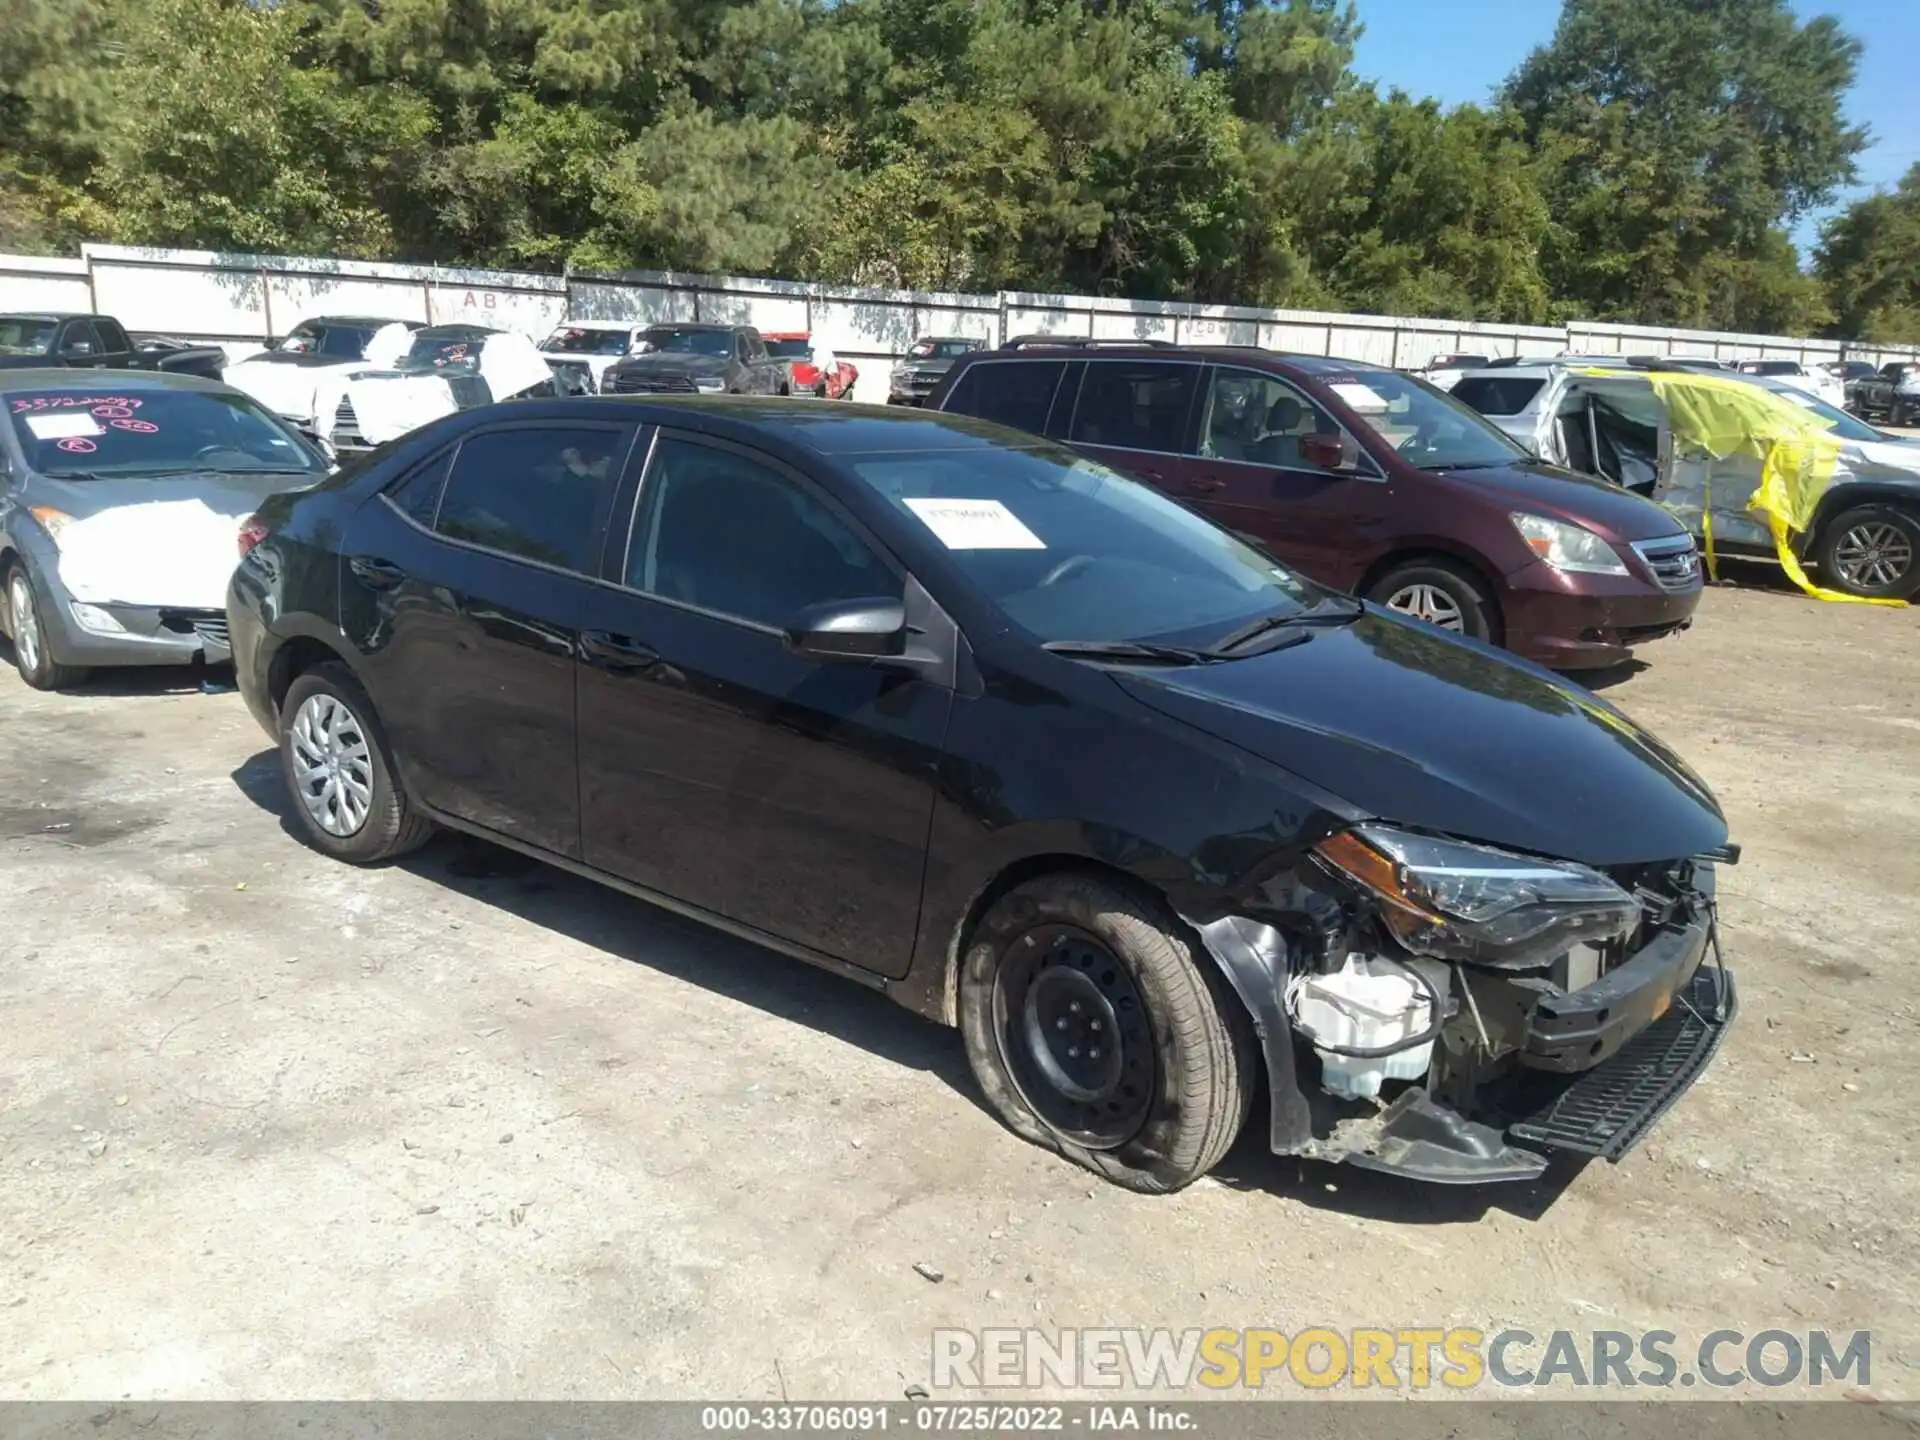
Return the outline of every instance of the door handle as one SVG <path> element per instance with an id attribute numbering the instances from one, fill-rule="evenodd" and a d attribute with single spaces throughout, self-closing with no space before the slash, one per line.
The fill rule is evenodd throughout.
<path id="1" fill-rule="evenodd" d="M 348 560 L 349 569 L 359 580 L 370 588 L 378 590 L 393 589 L 404 583 L 407 577 L 406 572 L 395 563 L 379 558 L 364 556 L 355 556 Z"/>
<path id="2" fill-rule="evenodd" d="M 582 658 L 592 665 L 612 672 L 645 669 L 660 662 L 658 651 L 627 637 L 596 629 L 582 633 L 580 644 Z"/>
<path id="3" fill-rule="evenodd" d="M 1226 481 L 1216 478 L 1190 478 L 1185 481 L 1185 488 L 1194 493 L 1216 493 L 1226 488 Z"/>

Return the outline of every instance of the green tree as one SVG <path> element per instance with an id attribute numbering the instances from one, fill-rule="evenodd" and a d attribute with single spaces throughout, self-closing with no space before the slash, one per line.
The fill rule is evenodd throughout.
<path id="1" fill-rule="evenodd" d="M 1822 203 L 1851 175 L 1866 132 L 1845 123 L 1840 106 L 1862 48 L 1828 15 L 1800 22 L 1786 0 L 1566 0 L 1554 37 L 1522 63 L 1505 90 L 1538 154 L 1557 230 L 1544 251 L 1549 280 L 1560 298 L 1588 315 L 1657 322 L 1745 327 L 1753 317 L 1744 304 L 1780 314 L 1777 229 Z M 1762 280 L 1732 281 L 1741 266 L 1761 268 Z"/>
<path id="2" fill-rule="evenodd" d="M 1892 192 L 1882 191 L 1852 204 L 1826 224 L 1817 253 L 1817 273 L 1829 295 L 1840 337 L 1889 344 L 1920 345 L 1920 163 L 1914 164 Z"/>

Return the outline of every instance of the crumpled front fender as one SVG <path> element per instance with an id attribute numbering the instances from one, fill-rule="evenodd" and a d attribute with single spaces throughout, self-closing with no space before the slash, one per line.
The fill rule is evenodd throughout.
<path id="1" fill-rule="evenodd" d="M 1229 915 L 1203 924 L 1185 917 L 1246 1007 L 1258 1037 L 1267 1074 L 1270 1098 L 1269 1147 L 1275 1154 L 1295 1153 L 1307 1145 L 1312 1137 L 1309 1105 L 1296 1076 L 1291 1027 L 1284 1010 L 1284 992 L 1289 968 L 1285 937 L 1271 926 L 1245 917 Z"/>

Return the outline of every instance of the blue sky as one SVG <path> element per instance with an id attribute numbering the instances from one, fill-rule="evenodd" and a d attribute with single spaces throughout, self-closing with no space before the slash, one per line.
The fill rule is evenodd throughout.
<path id="1" fill-rule="evenodd" d="M 1553 0 L 1356 0 L 1365 29 L 1354 67 L 1364 77 L 1451 103 L 1485 100 L 1532 48 L 1550 38 L 1560 9 Z M 1920 160 L 1920 81 L 1913 64 L 1920 55 L 1920 0 L 1795 0 L 1795 9 L 1803 18 L 1822 13 L 1839 16 L 1845 29 L 1865 44 L 1854 88 L 1846 101 L 1849 119 L 1872 129 L 1872 147 L 1858 159 L 1860 182 L 1843 199 L 1895 184 L 1908 167 Z M 1816 216 L 1800 226 L 1796 235 L 1804 250 L 1818 237 Z"/>

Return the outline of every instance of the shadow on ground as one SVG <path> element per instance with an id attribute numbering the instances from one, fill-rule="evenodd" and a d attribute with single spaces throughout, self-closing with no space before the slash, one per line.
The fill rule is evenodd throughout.
<path id="1" fill-rule="evenodd" d="M 423 849 L 394 863 L 409 872 L 570 939 L 852 1044 L 893 1063 L 933 1075 L 970 1103 L 987 1108 L 972 1078 L 959 1035 L 900 1008 L 881 993 L 816 970 L 800 961 L 476 837 L 444 832 Z M 1263 1085 L 1242 1138 L 1212 1175 L 1232 1190 L 1262 1192 L 1330 1212 L 1402 1224 L 1472 1224 L 1494 1208 L 1529 1220 L 1539 1218 L 1578 1173 L 1580 1166 L 1554 1167 L 1538 1183 L 1489 1186 L 1437 1186 L 1346 1167 L 1273 1155 L 1264 1147 L 1266 1098 Z M 277 752 L 261 751 L 231 773 L 234 784 L 251 802 L 277 818 L 286 834 L 306 843 L 283 781 Z"/>
<path id="2" fill-rule="evenodd" d="M 109 697 L 137 697 L 197 691 L 223 693 L 235 689 L 232 666 L 187 666 L 121 667 L 92 669 L 77 684 L 63 688 L 59 693 Z M 9 669 L 17 669 L 16 655 L 10 640 L 0 635 L 0 664 Z"/>

